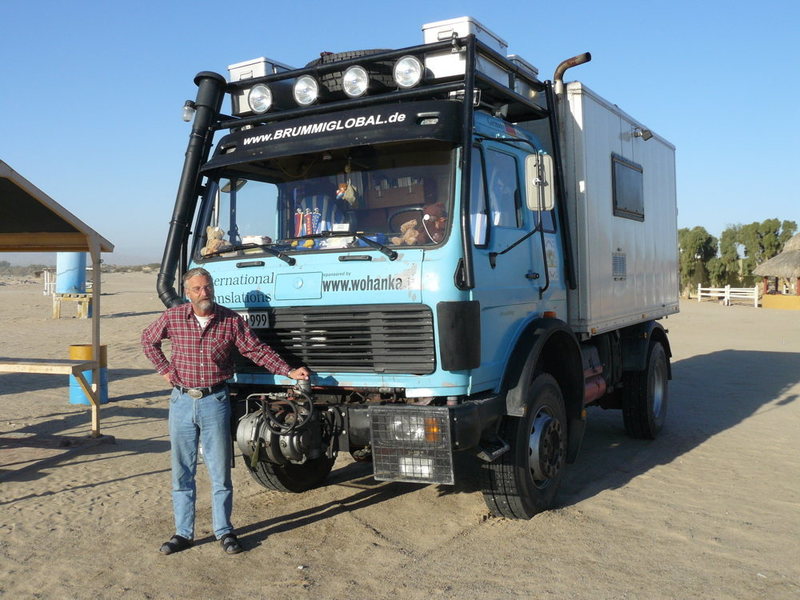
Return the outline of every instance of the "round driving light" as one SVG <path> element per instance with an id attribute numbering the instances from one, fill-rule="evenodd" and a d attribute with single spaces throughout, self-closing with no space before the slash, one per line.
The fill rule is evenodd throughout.
<path id="1" fill-rule="evenodd" d="M 402 88 L 410 88 L 419 84 L 422 79 L 424 69 L 420 60 L 413 56 L 403 56 L 395 64 L 393 70 L 394 81 Z"/>
<path id="2" fill-rule="evenodd" d="M 266 112 L 270 107 L 272 103 L 272 92 L 266 85 L 260 84 L 250 89 L 248 93 L 248 105 L 253 112 L 260 114 Z"/>
<path id="3" fill-rule="evenodd" d="M 352 98 L 362 96 L 367 90 L 369 79 L 367 71 L 362 66 L 351 66 L 344 72 L 342 80 L 342 86 L 346 94 Z"/>
<path id="4" fill-rule="evenodd" d="M 312 77 L 308 75 L 303 75 L 297 79 L 294 85 L 293 94 L 296 102 L 302 106 L 308 106 L 312 104 L 317 100 L 319 93 L 319 86 L 316 80 Z"/>

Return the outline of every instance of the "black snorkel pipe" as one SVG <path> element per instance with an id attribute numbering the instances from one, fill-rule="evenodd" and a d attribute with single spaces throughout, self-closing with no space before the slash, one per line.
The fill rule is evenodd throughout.
<path id="1" fill-rule="evenodd" d="M 212 126 L 219 115 L 227 83 L 224 77 L 216 73 L 205 71 L 200 73 L 193 79 L 198 88 L 197 98 L 194 103 L 195 114 L 178 190 L 173 214 L 157 281 L 158 298 L 168 307 L 183 303 L 183 297 L 175 290 L 176 269 L 185 269 L 185 255 L 182 257 L 190 230 L 190 221 L 194 213 L 199 193 L 199 168 L 207 161 L 213 139 L 214 130 Z"/>
<path id="2" fill-rule="evenodd" d="M 590 52 L 586 52 L 563 61 L 559 64 L 554 73 L 553 82 L 546 82 L 546 89 L 547 103 L 551 110 L 550 127 L 550 132 L 553 148 L 553 154 L 556 167 L 555 172 L 557 200 L 561 209 L 558 213 L 559 227 L 563 233 L 562 240 L 565 261 L 566 281 L 570 290 L 577 290 L 577 279 L 574 256 L 567 212 L 568 207 L 563 168 L 561 146 L 562 132 L 560 120 L 563 116 L 562 109 L 558 106 L 559 102 L 565 102 L 564 97 L 565 88 L 563 80 L 564 75 L 568 69 L 588 62 L 592 59 Z"/>

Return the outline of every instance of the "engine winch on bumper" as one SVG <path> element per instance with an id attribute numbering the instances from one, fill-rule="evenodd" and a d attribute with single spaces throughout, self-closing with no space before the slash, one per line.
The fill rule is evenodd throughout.
<path id="1" fill-rule="evenodd" d="M 252 467 L 260 460 L 278 465 L 293 464 L 302 464 L 326 454 L 335 459 L 337 437 L 341 434 L 343 422 L 340 412 L 333 408 L 321 411 L 314 404 L 308 387 L 298 387 L 286 394 L 253 394 L 247 398 L 246 414 L 240 419 L 236 433 L 237 445 Z M 251 410 L 251 403 L 255 403 L 257 410 Z"/>

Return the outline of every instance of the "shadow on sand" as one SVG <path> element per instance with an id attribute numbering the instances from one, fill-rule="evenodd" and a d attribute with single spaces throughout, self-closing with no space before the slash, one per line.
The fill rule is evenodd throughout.
<path id="1" fill-rule="evenodd" d="M 798 400 L 798 394 L 785 395 L 800 379 L 798 355 L 794 353 L 724 350 L 677 361 L 672 364 L 673 379 L 670 383 L 668 414 L 665 426 L 656 440 L 636 440 L 626 436 L 621 411 L 589 408 L 587 429 L 580 454 L 574 464 L 568 465 L 557 500 L 559 507 L 575 504 L 605 490 L 622 487 L 634 478 L 657 466 L 668 464 L 718 434 L 734 427 L 760 410 L 778 410 Z M 477 463 L 457 454 L 457 486 L 439 486 L 439 494 L 481 492 Z"/>
<path id="2" fill-rule="evenodd" d="M 714 436 L 738 425 L 760 410 L 779 410 L 798 399 L 798 394 L 784 396 L 800 379 L 797 353 L 723 350 L 674 362 L 666 424 L 656 440 L 634 440 L 626 436 L 621 414 L 617 411 L 591 410 L 585 439 L 578 460 L 567 470 L 560 494 L 561 505 L 572 505 L 605 490 L 622 487 L 634 478 L 657 466 L 670 463 Z"/>

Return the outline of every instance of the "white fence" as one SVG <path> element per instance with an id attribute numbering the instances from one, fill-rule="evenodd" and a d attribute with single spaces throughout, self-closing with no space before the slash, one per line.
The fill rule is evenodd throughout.
<path id="1" fill-rule="evenodd" d="M 56 274 L 54 269 L 47 269 L 47 268 L 42 271 L 43 276 L 43 280 L 44 286 L 43 295 L 53 295 L 55 292 L 56 278 Z"/>
<path id="2" fill-rule="evenodd" d="M 51 296 L 55 294 L 57 278 L 56 270 L 52 268 L 46 268 L 42 271 L 43 283 L 43 295 L 47 296 Z M 93 283 L 92 276 L 92 267 L 87 267 L 86 272 L 85 288 L 86 292 L 91 292 Z"/>
<path id="3" fill-rule="evenodd" d="M 722 287 L 702 287 L 698 284 L 697 292 L 698 302 L 701 302 L 703 297 L 710 298 L 722 299 L 725 306 L 731 306 L 731 299 L 743 299 L 752 300 L 754 307 L 759 307 L 759 294 L 758 285 L 751 288 L 733 288 L 729 285 Z"/>

